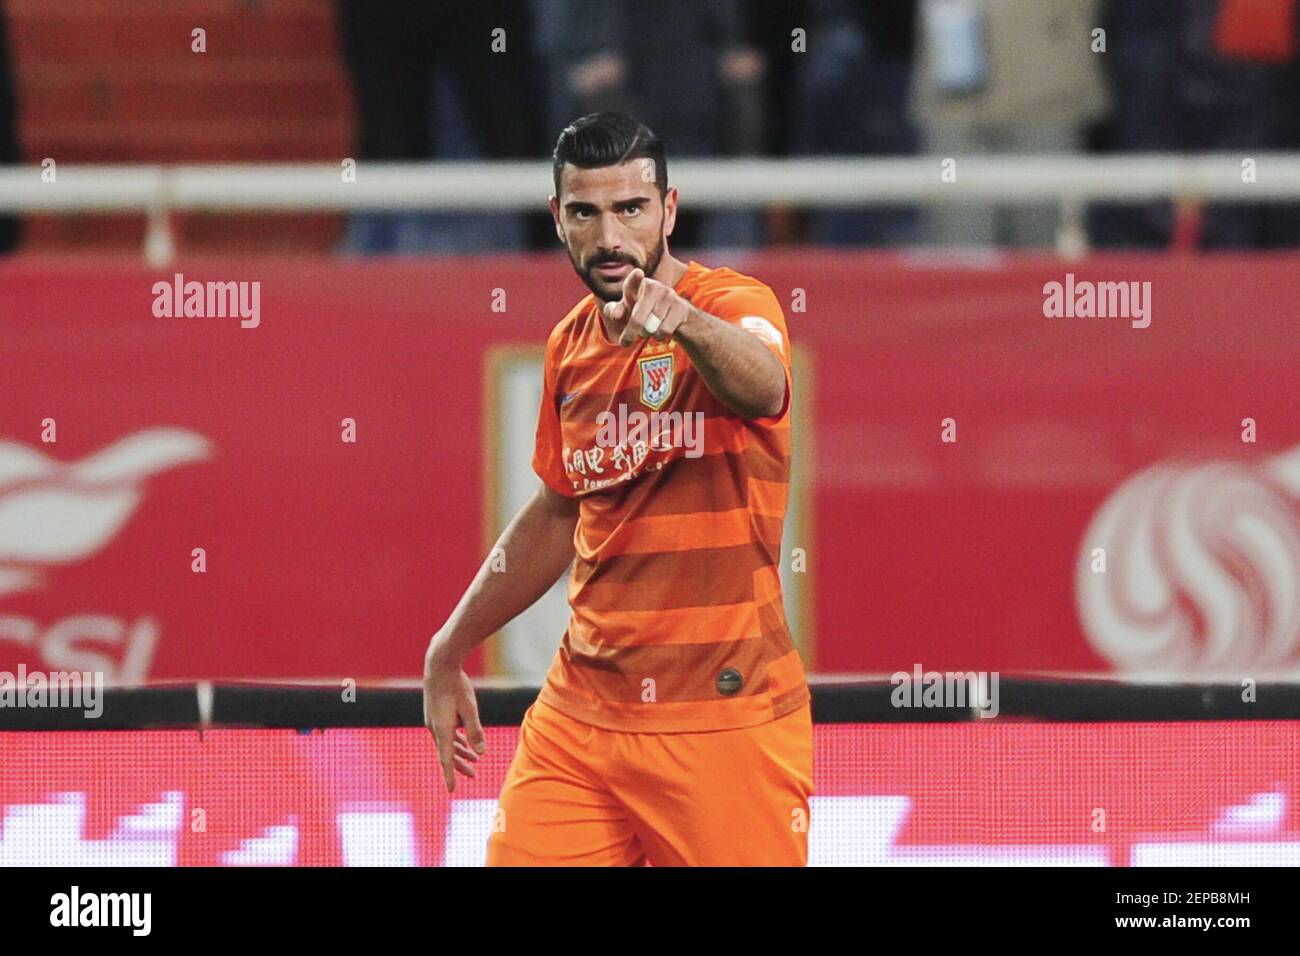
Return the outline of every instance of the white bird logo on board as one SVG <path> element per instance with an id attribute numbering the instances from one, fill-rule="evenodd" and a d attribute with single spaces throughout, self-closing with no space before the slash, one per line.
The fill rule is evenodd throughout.
<path id="1" fill-rule="evenodd" d="M 128 436 L 78 462 L 62 463 L 19 443 L 0 440 L 0 597 L 36 587 L 42 582 L 45 568 L 75 562 L 98 552 L 121 529 L 142 501 L 144 481 L 159 472 L 210 457 L 211 445 L 202 435 L 179 428 L 153 428 Z"/>

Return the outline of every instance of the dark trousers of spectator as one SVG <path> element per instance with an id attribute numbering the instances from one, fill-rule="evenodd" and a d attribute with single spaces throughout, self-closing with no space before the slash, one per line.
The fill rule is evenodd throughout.
<path id="1" fill-rule="evenodd" d="M 822 9 L 833 17 L 820 25 L 817 57 L 807 56 L 795 79 L 790 144 L 794 155 L 856 155 L 887 156 L 915 154 L 919 140 L 907 117 L 906 98 L 912 64 L 909 48 L 889 48 L 855 4 L 845 2 L 823 4 Z M 900 206 L 879 206 L 868 208 L 820 209 L 813 218 L 811 239 L 818 244 L 854 246 L 904 245 L 914 241 L 918 227 L 917 210 Z"/>
<path id="2" fill-rule="evenodd" d="M 17 115 L 12 66 L 11 67 L 6 18 L 4 8 L 0 4 L 0 166 L 18 163 L 20 155 L 17 132 Z M 16 217 L 0 216 L 0 255 L 12 251 L 19 242 L 20 222 Z"/>
<path id="3" fill-rule="evenodd" d="M 340 30 L 357 97 L 360 150 L 363 158 L 394 160 L 424 160 L 436 147 L 432 129 L 431 74 L 436 65 L 445 65 L 453 76 L 472 130 L 486 158 L 536 157 L 543 143 L 536 109 L 528 109 L 538 79 L 531 47 L 531 24 L 527 5 L 507 0 L 382 0 L 340 0 Z M 505 52 L 492 52 L 493 30 L 504 30 Z"/>
<path id="4" fill-rule="evenodd" d="M 1139 152 L 1232 152 L 1246 158 L 1256 151 L 1300 149 L 1300 124 L 1295 104 L 1300 94 L 1300 71 L 1295 63 L 1265 63 L 1222 57 L 1214 48 L 1213 30 L 1220 8 L 1216 0 L 1126 0 L 1111 7 L 1108 32 L 1116 106 L 1112 122 L 1100 132 L 1102 149 Z M 1293 203 L 1232 204 L 1211 202 L 1202 213 L 1197 244 L 1200 248 L 1274 248 L 1300 245 L 1300 209 Z M 1172 240 L 1174 216 L 1169 202 L 1128 205 L 1098 204 L 1089 217 L 1093 243 L 1100 247 L 1164 247 Z"/>
<path id="5" fill-rule="evenodd" d="M 534 159 L 545 151 L 540 109 L 536 105 L 539 75 L 532 47 L 529 7 L 514 0 L 338 0 L 340 34 L 356 97 L 359 158 L 363 161 L 420 161 L 435 158 Z M 364 237 L 350 244 L 355 252 L 455 251 L 440 249 L 436 233 L 460 239 L 519 234 L 520 222 L 512 216 L 357 216 L 352 232 Z M 493 51 L 494 32 L 504 30 L 505 52 Z M 527 227 L 531 233 L 543 232 L 545 224 L 533 216 Z M 418 236 L 413 244 L 393 237 L 397 235 Z M 449 97 L 455 98 L 454 117 L 447 107 Z M 487 237 L 479 245 L 494 244 Z"/>

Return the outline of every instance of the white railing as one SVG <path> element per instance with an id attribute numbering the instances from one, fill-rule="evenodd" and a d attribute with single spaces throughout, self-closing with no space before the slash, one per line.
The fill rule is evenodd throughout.
<path id="1" fill-rule="evenodd" d="M 691 208 L 745 208 L 779 203 L 807 207 L 831 207 L 990 201 L 1010 204 L 1052 202 L 1062 211 L 1058 250 L 1073 255 L 1087 248 L 1082 216 L 1087 203 L 1101 201 L 1135 202 L 1148 200 L 1257 202 L 1300 199 L 1300 153 L 1236 153 L 1194 154 L 1003 156 L 797 159 L 791 160 L 683 160 L 670 163 L 670 176 Z M 363 211 L 517 211 L 541 209 L 552 188 L 548 162 L 482 162 L 464 163 L 358 163 L 354 177 L 345 176 L 345 164 L 122 166 L 56 165 L 50 173 L 41 167 L 0 167 L 0 212 L 141 212 L 148 216 L 145 254 L 152 264 L 165 264 L 175 254 L 169 215 L 174 211 L 244 212 Z"/>

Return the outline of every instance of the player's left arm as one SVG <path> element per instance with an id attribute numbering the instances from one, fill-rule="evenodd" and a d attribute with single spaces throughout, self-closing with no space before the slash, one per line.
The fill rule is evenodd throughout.
<path id="1" fill-rule="evenodd" d="M 663 342 L 674 337 L 680 342 L 709 389 L 720 402 L 737 414 L 747 418 L 760 418 L 778 415 L 786 406 L 787 374 L 782 361 L 758 334 L 697 307 L 665 284 L 631 273 L 625 283 L 623 301 L 606 306 L 610 318 L 622 318 L 631 302 L 631 312 L 622 331 L 620 343 L 628 346 L 639 337 L 653 337 Z"/>

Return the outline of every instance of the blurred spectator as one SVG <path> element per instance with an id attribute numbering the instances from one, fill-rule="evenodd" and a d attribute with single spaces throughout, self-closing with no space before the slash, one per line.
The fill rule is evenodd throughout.
<path id="1" fill-rule="evenodd" d="M 1107 51 L 1104 61 L 1115 100 L 1112 114 L 1100 129 L 1096 145 L 1103 150 L 1147 153 L 1177 151 L 1178 124 L 1175 113 L 1177 78 L 1173 68 L 1179 46 L 1182 0 L 1126 0 L 1108 4 L 1104 20 L 1107 38 Z M 1172 229 L 1172 206 L 1167 202 L 1139 204 L 1097 204 L 1089 213 L 1091 241 L 1098 246 L 1162 247 L 1168 244 Z"/>
<path id="2" fill-rule="evenodd" d="M 1111 67 L 1117 107 L 1104 146 L 1118 151 L 1164 152 L 1241 151 L 1300 149 L 1300 114 L 1295 105 L 1300 95 L 1300 68 L 1297 61 L 1297 2 L 1293 0 L 1122 0 L 1110 9 Z M 1294 204 L 1209 204 L 1191 223 L 1191 235 L 1185 241 L 1206 248 L 1266 248 L 1300 245 L 1300 209 Z M 1094 241 L 1099 246 L 1165 246 L 1174 239 L 1174 217 L 1168 202 L 1133 206 L 1099 206 L 1092 216 Z"/>
<path id="3" fill-rule="evenodd" d="M 6 12 L 0 3 L 0 166 L 19 163 L 20 154 L 17 131 L 16 96 L 9 49 Z M 0 216 L 0 255 L 9 252 L 16 248 L 19 238 L 19 220 L 14 217 Z"/>
<path id="4" fill-rule="evenodd" d="M 813 0 L 747 0 L 745 17 L 747 45 L 757 52 L 763 65 L 761 113 L 764 119 L 760 153 L 769 156 L 787 156 L 790 152 L 790 118 L 793 114 L 795 78 L 805 59 L 805 54 L 793 51 L 792 34 L 795 28 L 808 29 L 811 15 L 809 8 Z"/>
<path id="5" fill-rule="evenodd" d="M 956 158 L 959 177 L 961 155 L 1004 153 L 1043 154 L 1075 152 L 1082 149 L 1084 126 L 1104 113 L 1108 104 L 1100 66 L 1101 55 L 1091 52 L 1091 31 L 1100 25 L 1097 0 L 921 0 L 918 7 L 919 55 L 912 87 L 912 112 L 921 129 L 926 154 Z M 993 204 L 966 203 L 933 207 L 925 212 L 925 230 L 928 240 L 946 245 L 972 244 L 1049 245 L 1054 241 L 1060 215 L 1054 206 L 999 207 Z"/>
<path id="6" fill-rule="evenodd" d="M 645 123 L 665 142 L 670 156 L 701 157 L 757 154 L 763 146 L 762 80 L 765 64 L 760 51 L 746 44 L 747 8 L 740 0 L 657 0 L 652 5 L 618 0 L 537 0 L 538 47 L 546 63 L 550 98 L 550 126 L 554 136 L 577 116 L 608 109 L 627 111 Z M 760 217 L 752 211 L 723 211 L 700 216 L 686 195 L 675 235 L 679 246 L 751 246 L 760 240 Z"/>
<path id="7" fill-rule="evenodd" d="M 344 50 L 356 92 L 360 159 L 383 161 L 415 161 L 431 159 L 530 158 L 545 154 L 539 111 L 526 106 L 538 81 L 532 49 L 532 26 L 528 5 L 514 0 L 339 0 L 339 21 Z M 370 214 L 353 217 L 345 245 L 350 252 L 470 251 L 494 248 L 517 248 L 524 242 L 524 222 L 518 215 Z M 506 52 L 492 51 L 493 31 L 505 30 Z"/>
<path id="8" fill-rule="evenodd" d="M 794 104 L 790 116 L 792 153 L 804 155 L 898 155 L 916 152 L 917 137 L 906 113 L 906 99 L 914 51 L 915 2 L 905 0 L 888 3 L 863 3 L 852 0 L 812 0 L 809 11 L 808 47 L 796 75 Z M 878 207 L 818 211 L 811 222 L 814 242 L 841 245 L 903 244 L 915 239 L 916 211 L 904 208 Z"/>

